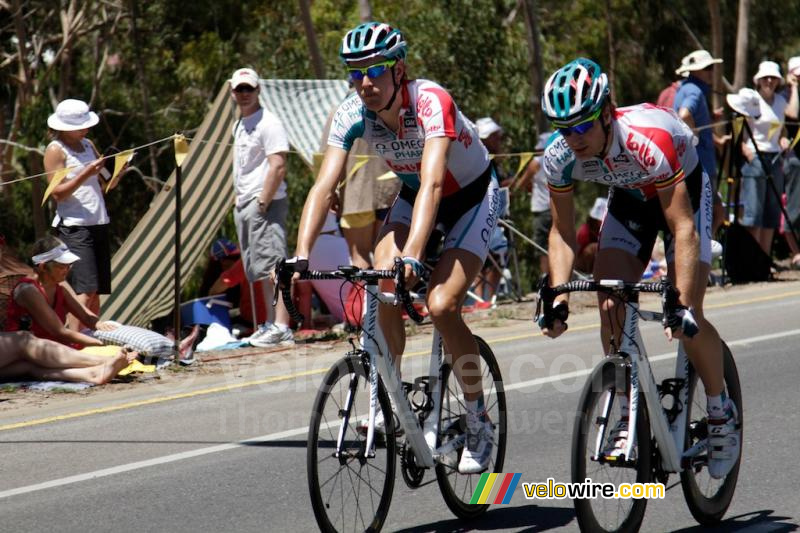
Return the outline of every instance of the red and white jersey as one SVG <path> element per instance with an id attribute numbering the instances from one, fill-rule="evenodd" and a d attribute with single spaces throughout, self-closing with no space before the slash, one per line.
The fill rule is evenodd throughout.
<path id="1" fill-rule="evenodd" d="M 458 109 L 448 92 L 438 84 L 428 80 L 411 80 L 403 83 L 401 89 L 402 105 L 399 116 L 399 128 L 397 132 L 392 131 L 375 112 L 367 109 L 357 94 L 353 93 L 342 102 L 333 117 L 328 140 L 329 145 L 350 150 L 356 138 L 362 138 L 369 144 L 376 154 L 384 159 L 388 167 L 407 185 L 417 191 L 420 186 L 420 172 L 423 151 L 426 139 L 438 137 L 447 137 L 453 140 L 448 153 L 443 196 L 449 196 L 470 183 L 481 175 L 489 165 L 488 153 L 481 141 L 474 126 Z"/>
<path id="2" fill-rule="evenodd" d="M 542 158 L 550 192 L 555 194 L 572 191 L 574 180 L 590 181 L 629 190 L 644 200 L 654 197 L 658 190 L 673 186 L 681 181 L 695 169 L 699 159 L 695 148 L 696 139 L 690 128 L 671 110 L 649 104 L 641 104 L 616 109 L 611 128 L 612 136 L 608 153 L 602 158 L 577 159 L 561 134 L 555 134 L 551 138 Z"/>

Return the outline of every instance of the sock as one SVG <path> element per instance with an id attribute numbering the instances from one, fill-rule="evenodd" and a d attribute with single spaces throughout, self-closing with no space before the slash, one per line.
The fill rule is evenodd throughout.
<path id="1" fill-rule="evenodd" d="M 284 332 L 289 330 L 289 328 L 288 326 L 283 324 L 275 323 L 275 326 L 282 331 L 284 331 Z"/>
<path id="2" fill-rule="evenodd" d="M 486 422 L 486 411 L 484 403 L 484 398 L 482 393 L 476 400 L 469 401 L 465 399 L 465 404 L 468 412 L 473 414 L 480 422 Z"/>
<path id="3" fill-rule="evenodd" d="M 719 395 L 707 397 L 707 411 L 710 418 L 722 418 L 726 416 L 726 410 L 727 398 L 724 391 Z"/>

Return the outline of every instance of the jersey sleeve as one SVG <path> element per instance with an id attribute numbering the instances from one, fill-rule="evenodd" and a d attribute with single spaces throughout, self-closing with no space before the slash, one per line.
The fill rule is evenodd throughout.
<path id="1" fill-rule="evenodd" d="M 334 114 L 331 123 L 327 143 L 330 146 L 341 148 L 348 151 L 351 149 L 356 139 L 364 136 L 365 126 L 365 122 L 363 114 L 364 108 L 357 94 L 353 93 L 342 102 Z"/>
<path id="2" fill-rule="evenodd" d="M 416 112 L 424 131 L 425 138 L 446 137 L 456 140 L 456 123 L 457 109 L 449 93 L 444 88 L 429 85 L 420 87 L 417 102 Z"/>
<path id="3" fill-rule="evenodd" d="M 558 194 L 570 192 L 574 189 L 572 176 L 572 172 L 574 168 L 574 155 L 567 145 L 565 140 L 559 135 L 550 138 L 541 158 L 541 164 L 542 170 L 546 178 L 548 187 L 551 193 Z"/>

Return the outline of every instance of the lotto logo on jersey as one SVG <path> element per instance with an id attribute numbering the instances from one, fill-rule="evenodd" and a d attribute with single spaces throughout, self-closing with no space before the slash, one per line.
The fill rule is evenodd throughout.
<path id="1" fill-rule="evenodd" d="M 433 114 L 432 103 L 432 99 L 424 95 L 420 95 L 417 104 L 417 114 L 422 117 L 426 118 L 430 118 Z"/>
<path id="2" fill-rule="evenodd" d="M 656 161 L 651 152 L 650 148 L 645 144 L 634 139 L 633 133 L 629 133 L 626 143 L 626 147 L 632 152 L 637 153 L 641 162 L 647 167 L 651 167 L 655 165 Z"/>

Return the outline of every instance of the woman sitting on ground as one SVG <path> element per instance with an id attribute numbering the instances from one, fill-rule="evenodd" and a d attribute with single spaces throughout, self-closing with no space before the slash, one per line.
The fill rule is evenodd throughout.
<path id="1" fill-rule="evenodd" d="M 52 340 L 77 349 L 89 346 L 104 346 L 103 340 L 69 329 L 65 326 L 67 313 L 71 313 L 83 323 L 95 330 L 111 330 L 116 327 L 112 324 L 100 321 L 96 315 L 80 303 L 66 280 L 72 264 L 80 259 L 58 238 L 48 235 L 37 241 L 33 247 L 33 262 L 36 273 L 33 277 L 23 277 L 14 288 L 8 303 L 6 327 L 6 331 L 30 330 L 33 335 L 39 338 Z"/>
<path id="2" fill-rule="evenodd" d="M 78 351 L 57 342 L 38 338 L 25 330 L 16 332 L 0 333 L 0 378 L 31 378 L 41 380 L 49 380 L 93 383 L 97 385 L 107 383 L 137 358 L 138 353 L 122 347 L 115 357 L 98 356 Z"/>

